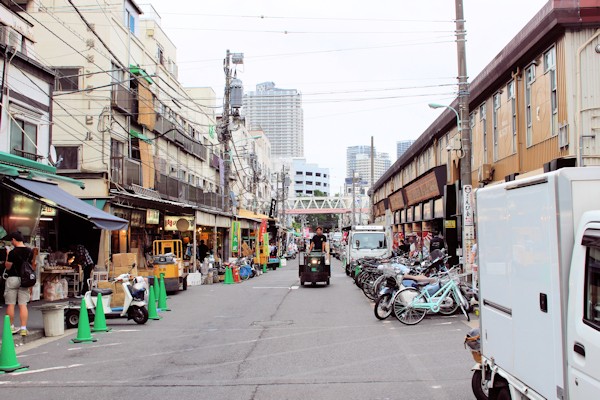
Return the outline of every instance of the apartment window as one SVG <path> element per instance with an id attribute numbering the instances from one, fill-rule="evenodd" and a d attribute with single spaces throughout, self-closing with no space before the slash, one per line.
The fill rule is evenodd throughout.
<path id="1" fill-rule="evenodd" d="M 558 131 L 558 119 L 557 96 L 556 68 L 556 64 L 555 60 L 556 56 L 554 47 L 553 47 L 544 54 L 544 63 L 545 73 L 549 74 L 549 85 L 551 104 L 551 108 L 552 114 L 550 130 L 551 128 L 551 136 L 557 135 Z"/>
<path id="2" fill-rule="evenodd" d="M 311 176 L 314 174 L 312 172 L 308 172 L 307 170 L 306 175 L 307 176 Z"/>
<path id="3" fill-rule="evenodd" d="M 21 120 L 16 120 L 11 118 L 10 129 L 10 153 L 33 160 L 37 160 L 37 125 Z"/>
<path id="4" fill-rule="evenodd" d="M 316 182 L 315 185 L 317 186 L 321 186 L 321 182 Z"/>
<path id="5" fill-rule="evenodd" d="M 515 81 L 510 81 L 507 86 L 507 95 L 509 100 L 511 104 L 511 118 L 512 140 L 512 152 L 516 154 L 517 148 L 517 113 L 516 102 L 515 85 Z"/>
<path id="6" fill-rule="evenodd" d="M 122 185 L 123 171 L 123 156 L 124 144 L 114 139 L 111 139 L 111 181 Z"/>
<path id="7" fill-rule="evenodd" d="M 295 181 L 295 184 L 298 185 L 302 185 L 305 183 L 302 181 Z"/>
<path id="8" fill-rule="evenodd" d="M 165 63 L 164 51 L 160 45 L 158 46 L 157 47 L 156 60 L 159 64 L 164 65 Z"/>
<path id="9" fill-rule="evenodd" d="M 126 24 L 128 29 L 131 33 L 135 34 L 135 16 L 128 10 L 126 10 Z"/>
<path id="10" fill-rule="evenodd" d="M 486 110 L 485 103 L 479 107 L 480 119 L 480 121 L 482 125 L 482 132 L 483 152 L 483 163 L 487 163 L 487 123 Z"/>
<path id="11" fill-rule="evenodd" d="M 296 175 L 303 175 L 303 172 L 301 171 L 296 171 Z"/>
<path id="12" fill-rule="evenodd" d="M 526 131 L 526 144 L 528 147 L 532 145 L 532 85 L 535 80 L 535 65 L 532 64 L 526 69 L 525 74 L 525 95 L 526 117 L 527 130 Z"/>
<path id="13" fill-rule="evenodd" d="M 306 181 L 306 185 L 313 185 L 313 182 L 311 181 Z"/>
<path id="14" fill-rule="evenodd" d="M 496 161 L 498 160 L 498 139 L 499 131 L 498 133 L 499 127 L 498 128 L 499 120 L 499 111 L 501 104 L 501 93 L 496 93 L 493 98 L 493 160 Z"/>
<path id="15" fill-rule="evenodd" d="M 55 146 L 56 150 L 57 159 L 55 165 L 58 170 L 79 170 L 79 154 L 80 146 Z"/>
<path id="16" fill-rule="evenodd" d="M 322 176 L 321 175 L 321 173 L 316 173 L 315 175 L 318 177 Z"/>
<path id="17" fill-rule="evenodd" d="M 76 91 L 80 89 L 79 80 L 80 68 L 56 68 L 55 89 L 57 91 Z"/>

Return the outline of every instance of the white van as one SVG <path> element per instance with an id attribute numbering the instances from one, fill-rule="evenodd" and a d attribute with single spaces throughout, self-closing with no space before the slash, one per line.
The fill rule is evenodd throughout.
<path id="1" fill-rule="evenodd" d="M 354 272 L 354 268 L 357 264 L 357 260 L 367 257 L 387 257 L 391 256 L 392 245 L 391 234 L 391 230 L 383 226 L 369 225 L 357 225 L 352 227 L 348 237 L 348 241 L 346 247 L 346 274 L 353 277 Z"/>
<path id="2" fill-rule="evenodd" d="M 476 198 L 480 293 L 481 362 L 475 367 L 472 384 L 477 399 L 493 398 L 518 400 L 531 399 L 591 400 L 600 398 L 600 167 L 566 168 L 538 176 L 510 182 L 478 190 Z"/>

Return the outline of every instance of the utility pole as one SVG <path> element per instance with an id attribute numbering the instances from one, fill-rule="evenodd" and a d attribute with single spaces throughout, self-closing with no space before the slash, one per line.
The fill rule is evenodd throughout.
<path id="1" fill-rule="evenodd" d="M 456 12 L 456 31 L 459 93 L 458 94 L 461 136 L 461 147 L 463 156 L 460 161 L 460 169 L 462 196 L 462 222 L 461 226 L 462 232 L 462 248 L 463 264 L 467 266 L 467 254 L 469 254 L 474 240 L 474 233 L 473 218 L 470 198 L 472 191 L 471 150 L 471 140 L 469 106 L 469 101 L 470 95 L 468 81 L 466 61 L 466 35 L 463 4 L 463 0 L 455 0 Z"/>
<path id="2" fill-rule="evenodd" d="M 355 210 L 356 199 L 355 190 L 355 172 L 353 169 L 352 174 L 352 217 L 351 222 L 352 220 L 352 225 L 356 225 Z"/>
<path id="3" fill-rule="evenodd" d="M 287 226 L 286 221 L 286 212 L 285 208 L 286 198 L 286 172 L 285 165 L 282 165 L 282 170 L 281 174 L 282 184 L 282 220 L 284 228 Z"/>
<path id="4" fill-rule="evenodd" d="M 230 185 L 231 165 L 233 161 L 230 145 L 231 135 L 230 124 L 232 116 L 237 116 L 237 110 L 241 107 L 241 93 L 242 89 L 240 85 L 236 87 L 235 103 L 232 107 L 232 73 L 230 64 L 243 64 L 243 53 L 231 53 L 228 49 L 224 60 L 225 84 L 223 111 L 219 135 L 219 139 L 223 145 L 224 157 L 224 170 L 223 174 L 224 178 L 223 187 L 224 204 L 223 202 L 224 211 L 228 212 L 231 211 Z M 232 108 L 236 110 L 234 114 Z"/>

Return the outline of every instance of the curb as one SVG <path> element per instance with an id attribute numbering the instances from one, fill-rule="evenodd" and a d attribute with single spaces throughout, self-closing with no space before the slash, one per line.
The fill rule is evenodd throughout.
<path id="1" fill-rule="evenodd" d="M 25 337 L 21 337 L 18 333 L 13 335 L 14 342 L 16 347 L 31 343 L 31 342 L 45 338 L 44 331 L 40 329 L 34 329 L 28 331 L 28 335 Z M 0 339 L 0 346 L 2 342 Z"/>

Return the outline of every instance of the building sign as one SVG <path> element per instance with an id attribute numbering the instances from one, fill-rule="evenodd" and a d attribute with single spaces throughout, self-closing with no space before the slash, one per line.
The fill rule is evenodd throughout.
<path id="1" fill-rule="evenodd" d="M 441 167 L 437 167 L 433 170 L 414 182 L 405 187 L 404 191 L 406 195 L 407 205 L 413 205 L 426 200 L 441 196 L 443 192 L 443 185 L 445 185 L 446 177 L 445 166 Z"/>
<path id="2" fill-rule="evenodd" d="M 142 211 L 140 210 L 132 210 L 131 214 L 130 225 L 132 227 L 137 227 L 139 228 L 144 227 L 145 223 L 144 219 L 144 215 Z"/>
<path id="3" fill-rule="evenodd" d="M 146 224 L 151 225 L 155 225 L 159 224 L 159 218 L 160 214 L 159 210 L 151 209 L 147 209 L 146 212 Z"/>
<path id="4" fill-rule="evenodd" d="M 44 217 L 52 217 L 56 216 L 57 212 L 56 209 L 43 204 L 42 203 L 41 210 L 41 216 Z"/>
<path id="5" fill-rule="evenodd" d="M 424 203 L 423 204 L 423 220 L 425 221 L 429 221 L 433 219 L 433 201 L 429 201 Z"/>
<path id="6" fill-rule="evenodd" d="M 418 222 L 423 220 L 422 215 L 422 205 L 420 204 L 418 204 L 414 206 L 413 218 L 413 222 Z"/>
<path id="7" fill-rule="evenodd" d="M 272 198 L 270 205 L 269 212 L 268 216 L 270 217 L 268 218 L 274 218 L 275 213 L 276 209 L 277 203 L 276 199 Z"/>
<path id="8" fill-rule="evenodd" d="M 194 229 L 194 217 L 188 216 L 164 216 L 164 227 L 165 231 L 188 231 Z"/>
<path id="9" fill-rule="evenodd" d="M 445 220 L 444 223 L 445 228 L 450 229 L 456 229 L 456 221 L 454 220 Z"/>
<path id="10" fill-rule="evenodd" d="M 391 195 L 389 198 L 390 208 L 393 212 L 394 211 L 401 209 L 405 207 L 404 195 L 402 190 L 399 190 Z"/>
<path id="11" fill-rule="evenodd" d="M 231 230 L 231 250 L 232 254 L 235 254 L 239 252 L 240 248 L 239 244 L 240 238 L 240 223 L 237 221 L 232 221 Z"/>
<path id="12" fill-rule="evenodd" d="M 463 219 L 465 227 L 469 226 L 473 226 L 473 200 L 472 185 L 463 185 Z"/>
<path id="13" fill-rule="evenodd" d="M 434 209 L 433 214 L 434 212 L 434 218 L 438 218 L 441 219 L 445 217 L 444 212 L 444 205 L 443 198 L 439 198 L 434 201 Z"/>

